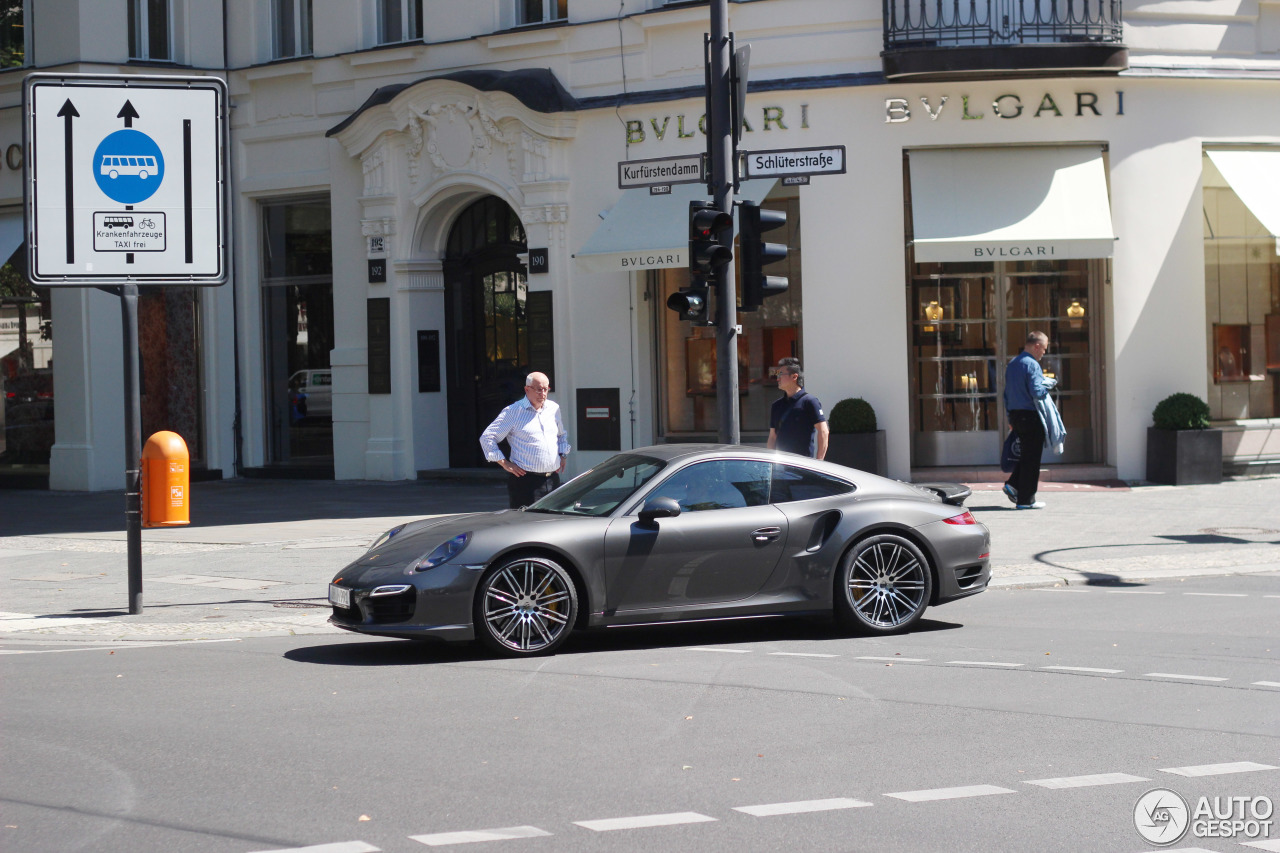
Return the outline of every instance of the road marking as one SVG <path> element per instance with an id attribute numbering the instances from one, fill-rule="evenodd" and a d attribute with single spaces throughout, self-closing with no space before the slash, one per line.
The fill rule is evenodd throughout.
<path id="1" fill-rule="evenodd" d="M 44 616 L 22 613 L 0 612 L 0 631 L 22 631 L 43 628 L 64 627 L 103 623 L 109 620 L 95 618 Z"/>
<path id="2" fill-rule="evenodd" d="M 1250 842 L 1241 842 L 1242 846 L 1249 847 L 1266 851 L 1280 851 L 1280 839 L 1269 840 Z"/>
<path id="3" fill-rule="evenodd" d="M 972 786 L 912 791 L 884 794 L 886 796 L 911 802 L 918 802 L 955 799 L 1000 794 L 1012 794 L 1016 791 L 991 785 L 977 785 Z"/>
<path id="4" fill-rule="evenodd" d="M 734 807 L 733 810 L 759 817 L 825 811 L 865 807 L 871 807 L 872 803 L 845 798 L 829 799 L 769 804 L 743 807 Z"/>
<path id="5" fill-rule="evenodd" d="M 1159 595 L 1165 594 L 1165 591 L 1135 590 L 1107 590 L 1107 594 L 1136 594 Z"/>
<path id="6" fill-rule="evenodd" d="M 0 649 L 0 654 L 33 654 L 79 652 L 145 648 L 213 643 L 242 642 L 241 638 L 221 638 L 217 639 L 182 640 L 155 642 L 130 642 L 107 646 L 99 645 L 83 648 L 59 649 Z"/>
<path id="7" fill-rule="evenodd" d="M 1276 687 L 1280 688 L 1280 682 L 1260 681 L 1252 683 L 1256 686 L 1272 687 Z"/>
<path id="8" fill-rule="evenodd" d="M 1065 592 L 1076 593 L 1083 593 L 1092 592 L 1093 590 L 1074 588 L 1046 588 L 1033 588 L 1033 591 L 1061 593 Z"/>
<path id="9" fill-rule="evenodd" d="M 429 846 L 440 846 L 510 839 L 552 836 L 551 833 L 533 826 L 517 826 L 505 828 L 469 831 L 462 831 L 409 836 L 409 838 Z"/>
<path id="10" fill-rule="evenodd" d="M 1212 682 L 1221 682 L 1229 680 L 1228 678 L 1180 674 L 1160 673 L 1145 673 L 1144 677 L 1166 678 L 1188 680 Z"/>
<path id="11" fill-rule="evenodd" d="M 838 657 L 838 655 L 832 654 L 810 653 L 782 652 L 773 652 L 769 655 L 778 656 L 789 656 L 815 658 L 833 658 Z"/>
<path id="12" fill-rule="evenodd" d="M 1149 779 L 1122 773 L 1104 774 L 1054 778 L 1038 780 L 1030 780 L 1025 783 L 1051 789 L 1063 789 L 1150 781 Z"/>
<path id="13" fill-rule="evenodd" d="M 1161 769 L 1162 772 L 1188 777 L 1195 777 L 1219 775 L 1277 769 L 1273 766 L 1252 762 L 1235 762 L 1229 763 Z"/>
<path id="14" fill-rule="evenodd" d="M 751 650 L 734 649 L 726 648 L 694 647 L 687 647 L 686 650 L 690 651 L 713 652 L 720 653 L 743 654 L 751 653 Z"/>
<path id="15" fill-rule="evenodd" d="M 859 656 L 855 659 L 862 660 L 891 661 L 892 662 L 925 662 L 929 659 L 908 658 L 906 657 L 891 656 Z"/>
<path id="16" fill-rule="evenodd" d="M 1183 595 L 1190 596 L 1215 597 L 1248 597 L 1248 594 L 1224 593 L 1187 592 L 1184 592 Z"/>
<path id="17" fill-rule="evenodd" d="M 1263 596 L 1265 598 L 1280 598 L 1280 595 L 1274 595 L 1268 594 Z"/>
<path id="18" fill-rule="evenodd" d="M 1045 666 L 1040 669 L 1051 670 L 1092 673 L 1109 674 L 1118 674 L 1123 672 L 1123 670 L 1113 669 L 1082 667 L 1064 666 Z"/>
<path id="19" fill-rule="evenodd" d="M 350 841 L 295 848 L 277 849 L 266 851 L 257 851 L 257 853 L 381 853 L 381 849 L 361 841 Z"/>
<path id="20" fill-rule="evenodd" d="M 1023 663 L 1008 663 L 980 661 L 969 661 L 958 660 L 946 662 L 949 664 L 958 665 L 986 666 L 999 667 L 1022 667 Z"/>
<path id="21" fill-rule="evenodd" d="M 574 821 L 577 825 L 597 832 L 708 822 L 716 822 L 716 818 L 692 812 L 675 813 L 583 821 Z"/>

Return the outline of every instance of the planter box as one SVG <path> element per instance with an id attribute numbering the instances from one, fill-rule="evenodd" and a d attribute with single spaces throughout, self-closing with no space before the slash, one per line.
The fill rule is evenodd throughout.
<path id="1" fill-rule="evenodd" d="M 1218 429 L 1166 431 L 1149 426 L 1147 434 L 1147 480 L 1154 483 L 1180 485 L 1220 483 L 1223 471 L 1222 431 Z"/>
<path id="2" fill-rule="evenodd" d="M 879 430 L 875 432 L 840 434 L 830 434 L 825 459 L 844 466 L 876 474 L 880 476 L 887 476 L 886 430 Z"/>

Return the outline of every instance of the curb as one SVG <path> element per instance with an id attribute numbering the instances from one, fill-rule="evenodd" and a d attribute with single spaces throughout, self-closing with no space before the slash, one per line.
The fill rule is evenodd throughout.
<path id="1" fill-rule="evenodd" d="M 1255 564 L 1194 569 L 1190 568 L 1107 573 L 1107 580 L 1100 580 L 1097 573 L 1065 571 L 1060 575 L 1024 575 L 992 578 L 987 589 L 1011 589 L 1062 586 L 1112 586 L 1124 583 L 1170 579 L 1225 576 L 1280 572 L 1280 564 Z"/>

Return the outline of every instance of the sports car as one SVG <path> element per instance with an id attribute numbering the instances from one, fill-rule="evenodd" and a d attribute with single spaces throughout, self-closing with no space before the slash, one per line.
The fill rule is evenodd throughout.
<path id="1" fill-rule="evenodd" d="M 479 640 L 501 655 L 547 655 L 562 645 L 574 629 L 661 624 L 770 615 L 832 613 L 846 628 L 875 635 L 910 629 L 928 608 L 983 591 L 990 580 L 989 530 L 962 507 L 970 489 L 956 484 L 913 485 L 793 454 L 742 446 L 669 444 L 622 453 L 600 463 L 524 509 L 439 516 L 397 526 L 380 536 L 365 554 L 338 572 L 329 585 L 332 625 L 355 632 L 392 637 Z"/>

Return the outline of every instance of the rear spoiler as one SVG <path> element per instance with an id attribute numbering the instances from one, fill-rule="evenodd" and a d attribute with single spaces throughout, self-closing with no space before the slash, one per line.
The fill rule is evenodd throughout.
<path id="1" fill-rule="evenodd" d="M 945 503 L 956 506 L 962 506 L 967 498 L 972 494 L 972 490 L 969 486 L 959 483 L 952 483 L 938 482 L 936 483 L 918 483 L 912 484 L 919 488 L 929 491 L 936 495 Z"/>

